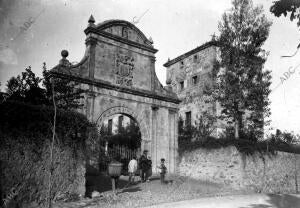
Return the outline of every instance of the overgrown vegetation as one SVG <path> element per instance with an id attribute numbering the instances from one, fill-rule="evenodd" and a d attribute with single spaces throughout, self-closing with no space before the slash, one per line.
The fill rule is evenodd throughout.
<path id="1" fill-rule="evenodd" d="M 270 12 L 274 14 L 276 17 L 280 17 L 281 15 L 288 16 L 289 16 L 291 22 L 295 20 L 297 22 L 297 26 L 300 27 L 300 1 L 296 0 L 275 0 L 277 1 L 273 1 L 273 4 L 270 8 Z M 300 47 L 300 43 L 298 41 L 297 50 L 293 55 L 283 56 L 281 57 L 292 57 L 296 55 Z"/>
<path id="2" fill-rule="evenodd" d="M 124 164 L 123 167 L 124 174 L 127 173 L 127 166 L 132 156 L 136 154 L 136 152 L 140 149 L 141 145 L 141 133 L 138 124 L 133 120 L 129 121 L 131 122 L 123 126 L 119 126 L 117 130 L 112 133 L 108 125 L 104 124 L 101 127 L 100 132 L 95 131 L 88 141 L 89 151 L 88 153 L 90 158 L 97 162 L 98 167 L 100 171 L 106 170 L 107 165 L 112 159 L 116 159 Z M 88 169 L 87 172 L 93 174 L 93 170 Z"/>
<path id="3" fill-rule="evenodd" d="M 276 17 L 280 17 L 282 15 L 287 16 L 288 13 L 290 15 L 290 19 L 291 21 L 295 20 L 297 21 L 297 25 L 299 28 L 300 24 L 300 1 L 294 0 L 275 0 L 277 1 L 273 1 L 273 4 L 270 9 L 271 13 L 273 13 Z"/>
<path id="4" fill-rule="evenodd" d="M 16 203 L 22 205 L 35 203 L 37 207 L 44 207 L 47 200 L 47 196 L 49 161 L 49 149 L 52 133 L 52 120 L 54 111 L 52 107 L 34 105 L 17 102 L 8 101 L 0 104 L 0 141 L 1 145 L 0 149 L 1 173 L 1 182 L 3 197 L 5 200 L 13 187 L 21 187 L 17 194 L 10 203 Z M 60 197 L 72 194 L 78 194 L 78 188 L 84 187 L 84 167 L 82 167 L 84 158 L 85 139 L 87 138 L 88 128 L 92 126 L 84 116 L 76 112 L 68 111 L 61 109 L 57 111 L 57 124 L 55 141 L 55 145 L 53 151 L 55 168 L 49 168 L 53 173 L 51 184 L 51 200 L 58 200 Z"/>
<path id="5" fill-rule="evenodd" d="M 253 154 L 257 152 L 264 154 L 275 154 L 275 151 L 280 151 L 300 153 L 300 147 L 296 146 L 295 145 L 300 143 L 300 135 L 296 135 L 292 132 L 282 132 L 279 130 L 277 130 L 276 134 L 271 134 L 267 139 L 263 140 L 258 139 L 255 134 L 242 132 L 238 141 L 234 137 L 234 129 L 232 126 L 228 126 L 222 134 L 217 138 L 209 134 L 202 134 L 202 132 L 208 132 L 212 127 L 208 125 L 204 125 L 200 122 L 196 122 L 195 125 L 187 126 L 183 125 L 182 122 L 179 122 L 179 139 L 178 137 L 179 154 L 180 154 L 186 151 L 190 151 L 194 150 L 198 148 L 215 149 L 222 148 L 230 146 L 234 146 L 242 153 L 249 155 Z M 198 137 L 193 137 L 194 135 L 198 135 Z"/>
<path id="6" fill-rule="evenodd" d="M 16 157 L 3 164 L 4 169 L 7 168 L 17 167 L 15 171 L 28 170 L 16 174 L 22 178 L 24 184 L 30 182 L 30 177 L 23 178 L 23 172 L 26 174 L 35 169 L 41 167 L 45 168 L 37 175 L 33 174 L 33 178 L 38 180 L 43 179 L 44 183 L 37 184 L 30 186 L 34 191 L 43 187 L 45 190 L 32 194 L 42 196 L 39 198 L 25 197 L 18 200 L 23 202 L 36 201 L 40 204 L 44 205 L 48 202 L 48 208 L 52 207 L 52 200 L 55 200 L 57 196 L 52 194 L 60 193 L 68 189 L 73 190 L 70 185 L 64 186 L 73 180 L 84 179 L 84 176 L 75 176 L 83 156 L 84 141 L 87 137 L 87 126 L 91 125 L 83 115 L 72 111 L 81 107 L 81 101 L 83 90 L 78 87 L 78 83 L 71 80 L 50 76 L 50 72 L 46 68 L 46 64 L 43 62 L 43 77 L 41 78 L 35 75 L 32 71 L 30 66 L 26 68 L 24 72 L 17 76 L 9 79 L 6 85 L 6 93 L 1 93 L 0 98 L 2 118 L 7 118 L 7 120 L 2 120 L 1 126 L 4 131 L 1 131 L 1 139 L 4 143 L 3 149 L 3 153 L 16 152 Z M 24 153 L 20 156 L 18 151 L 20 147 L 25 154 L 40 158 L 38 160 L 28 157 L 24 160 L 24 164 L 18 161 Z M 64 173 L 68 170 L 68 174 L 61 178 L 56 174 Z M 73 171 L 74 178 L 70 178 L 70 171 Z M 0 201 L 2 202 L 3 197 L 1 193 Z M 1 187 L 6 186 L 1 183 Z M 26 167 L 22 166 L 27 163 Z M 6 191 L 3 195 L 7 195 Z M 52 138 L 50 142 L 49 138 Z M 30 169 L 25 168 L 30 167 Z"/>
<path id="7" fill-rule="evenodd" d="M 6 101 L 15 101 L 33 104 L 34 105 L 42 105 L 53 106 L 52 93 L 52 83 L 54 88 L 53 88 L 56 105 L 58 108 L 67 109 L 75 109 L 82 106 L 80 100 L 82 97 L 83 90 L 78 87 L 78 83 L 72 81 L 72 80 L 55 77 L 51 77 L 49 72 L 46 67 L 46 63 L 43 63 L 43 76 L 42 78 L 35 75 L 32 71 L 30 66 L 26 68 L 24 72 L 19 75 L 15 77 L 11 77 L 7 82 L 6 87 Z M 0 103 L 4 99 L 0 97 Z"/>
<path id="8" fill-rule="evenodd" d="M 101 140 L 107 141 L 110 147 L 114 145 L 118 145 L 125 146 L 130 149 L 135 149 L 140 148 L 141 140 L 141 133 L 138 125 L 137 122 L 136 122 L 132 120 L 129 124 L 124 127 L 123 126 L 115 132 L 114 133 L 110 132 L 109 131 L 108 126 L 103 124 L 100 131 Z"/>

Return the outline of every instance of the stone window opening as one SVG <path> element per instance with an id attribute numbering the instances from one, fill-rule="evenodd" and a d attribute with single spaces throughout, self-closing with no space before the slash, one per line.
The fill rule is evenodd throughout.
<path id="1" fill-rule="evenodd" d="M 182 90 L 184 89 L 184 81 L 181 81 L 179 82 L 180 90 Z"/>
<path id="2" fill-rule="evenodd" d="M 193 76 L 192 79 L 192 84 L 195 85 L 198 83 L 198 76 Z"/>
<path id="3" fill-rule="evenodd" d="M 114 120 L 110 119 L 108 121 L 108 135 L 112 135 L 112 127 L 113 121 Z"/>
<path id="4" fill-rule="evenodd" d="M 180 68 L 183 68 L 184 66 L 184 61 L 181 61 L 180 64 Z"/>
<path id="5" fill-rule="evenodd" d="M 123 127 L 123 123 L 124 117 L 125 116 L 121 115 L 118 117 L 118 131 L 119 133 L 122 132 Z"/>
<path id="6" fill-rule="evenodd" d="M 189 111 L 184 114 L 186 114 L 186 118 L 185 123 L 186 121 L 186 127 L 191 127 L 191 111 Z"/>

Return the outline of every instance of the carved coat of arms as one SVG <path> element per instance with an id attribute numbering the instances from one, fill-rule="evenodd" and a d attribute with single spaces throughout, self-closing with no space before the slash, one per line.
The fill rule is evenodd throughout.
<path id="1" fill-rule="evenodd" d="M 115 74 L 116 80 L 116 84 L 124 86 L 132 86 L 133 82 L 133 77 L 134 63 L 134 59 L 135 58 L 124 55 L 121 55 L 117 54 L 116 57 L 115 61 L 116 63 Z"/>

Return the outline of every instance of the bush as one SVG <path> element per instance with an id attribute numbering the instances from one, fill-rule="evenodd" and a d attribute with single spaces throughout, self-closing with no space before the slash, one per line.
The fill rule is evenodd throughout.
<path id="1" fill-rule="evenodd" d="M 50 153 L 49 149 L 52 135 L 52 123 L 54 111 L 51 107 L 39 106 L 35 106 L 22 103 L 10 102 L 5 102 L 0 105 L 0 144 L 1 180 L 3 199 L 10 197 L 22 207 L 28 204 L 36 203 L 38 207 L 43 207 L 46 203 L 49 180 L 48 181 L 50 166 Z M 84 194 L 85 179 L 84 176 L 85 172 L 84 161 L 85 140 L 87 137 L 88 130 L 91 125 L 85 117 L 77 112 L 57 110 L 57 119 L 56 138 L 53 153 L 54 168 L 50 170 L 53 172 L 51 187 L 52 186 L 51 198 L 55 201 L 63 196 L 75 194 Z M 18 192 L 12 198 L 10 192 L 13 188 Z"/>
<path id="2" fill-rule="evenodd" d="M 300 153 L 300 146 L 296 145 L 299 140 L 299 136 L 292 133 L 285 132 L 281 133 L 280 131 L 275 135 L 271 135 L 268 139 L 264 140 L 258 140 L 254 133 L 248 132 L 242 132 L 240 135 L 240 139 L 234 139 L 234 133 L 231 128 L 228 128 L 220 138 L 216 138 L 211 136 L 205 137 L 201 140 L 191 141 L 191 139 L 179 140 L 179 154 L 180 154 L 186 151 L 191 151 L 200 148 L 211 149 L 215 149 L 222 148 L 230 146 L 234 146 L 242 153 L 247 155 L 251 155 L 256 153 L 265 154 L 272 154 L 270 155 L 276 154 L 276 151 L 281 151 L 293 153 Z"/>

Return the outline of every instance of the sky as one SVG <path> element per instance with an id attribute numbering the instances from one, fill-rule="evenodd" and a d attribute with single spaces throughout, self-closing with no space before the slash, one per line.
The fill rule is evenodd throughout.
<path id="1" fill-rule="evenodd" d="M 92 13 L 97 23 L 110 19 L 122 19 L 131 22 L 140 19 L 136 26 L 148 37 L 152 37 L 155 48 L 159 50 L 156 54 L 156 72 L 161 83 L 165 86 L 166 70 L 162 65 L 170 58 L 174 58 L 208 41 L 214 33 L 218 35 L 218 24 L 223 13 L 231 7 L 231 0 L 137 0 L 0 0 L 0 74 L 1 90 L 5 91 L 5 85 L 8 79 L 21 73 L 29 64 L 35 73 L 40 76 L 42 72 L 42 63 L 45 61 L 49 70 L 59 62 L 61 57 L 60 52 L 64 49 L 69 51 L 68 59 L 72 62 L 79 62 L 84 55 L 85 47 L 85 35 L 83 31 L 87 26 L 87 21 Z M 279 129 L 300 133 L 300 92 L 296 89 L 300 89 L 300 52 L 291 58 L 282 58 L 281 56 L 290 55 L 296 53 L 296 47 L 300 41 L 300 34 L 295 22 L 291 22 L 288 18 L 282 17 L 278 18 L 272 15 L 269 10 L 273 0 L 253 0 L 255 5 L 262 4 L 266 15 L 273 23 L 269 36 L 263 47 L 270 53 L 264 68 L 272 71 L 272 81 L 270 98 L 271 102 L 271 129 Z"/>

